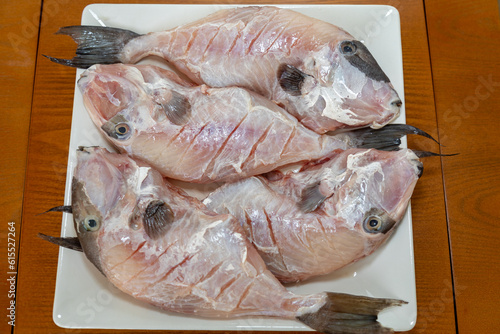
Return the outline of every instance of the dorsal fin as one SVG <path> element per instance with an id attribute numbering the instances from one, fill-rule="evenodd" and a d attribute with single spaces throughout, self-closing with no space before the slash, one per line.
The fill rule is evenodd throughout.
<path id="1" fill-rule="evenodd" d="M 147 235 L 153 240 L 157 239 L 165 234 L 170 226 L 174 219 L 174 215 L 170 207 L 164 202 L 160 200 L 152 200 L 148 205 L 145 210 L 143 217 L 144 221 L 144 228 Z"/>

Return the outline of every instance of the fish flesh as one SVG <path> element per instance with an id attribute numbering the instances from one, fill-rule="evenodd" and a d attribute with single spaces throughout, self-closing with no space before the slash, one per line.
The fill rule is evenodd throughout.
<path id="1" fill-rule="evenodd" d="M 71 36 L 78 44 L 75 57 L 70 60 L 47 57 L 55 62 L 76 67 L 87 68 L 94 64 L 135 63 L 148 56 L 158 56 L 166 60 L 196 83 L 216 87 L 240 86 L 256 92 L 278 103 L 307 127 L 320 134 L 338 129 L 367 127 L 380 128 L 395 119 L 399 114 L 402 102 L 390 81 L 366 46 L 344 30 L 332 24 L 306 16 L 295 11 L 271 6 L 251 6 L 221 10 L 200 20 L 166 31 L 140 35 L 132 31 L 115 28 L 91 26 L 73 26 L 61 28 L 57 33 Z"/>
<path id="2" fill-rule="evenodd" d="M 275 171 L 266 177 L 254 177 L 221 186 L 208 196 L 203 202 L 209 209 L 221 214 L 230 214 L 236 217 L 245 230 L 245 234 L 259 252 L 271 272 L 282 282 L 295 282 L 331 272 L 371 254 L 387 240 L 403 218 L 414 188 L 423 170 L 423 166 L 415 153 L 408 149 L 392 152 L 362 149 L 350 149 L 326 158 L 321 162 L 306 165 L 299 171 L 290 171 L 284 174 Z"/>
<path id="3" fill-rule="evenodd" d="M 267 316 L 299 320 L 314 329 L 327 333 L 387 333 L 391 331 L 376 321 L 378 312 L 385 307 L 400 305 L 406 302 L 395 299 L 380 299 L 336 293 L 320 293 L 308 295 L 296 295 L 287 290 L 267 269 L 257 252 L 244 236 L 242 228 L 233 216 L 226 214 L 217 214 L 209 210 L 199 201 L 187 195 L 180 189 L 170 184 L 154 169 L 125 155 L 113 154 L 100 147 L 82 148 L 77 151 L 77 162 L 72 183 L 72 205 L 58 210 L 72 212 L 77 237 L 70 238 L 40 237 L 62 246 L 83 251 L 86 256 L 112 284 L 122 291 L 136 298 L 165 310 L 212 318 L 226 318 L 244 316 Z"/>
<path id="4" fill-rule="evenodd" d="M 95 65 L 84 72 L 78 82 L 85 106 L 94 123 L 108 140 L 120 150 L 153 166 L 165 176 L 184 181 L 199 183 L 231 181 L 254 175 L 265 173 L 288 164 L 318 159 L 335 150 L 353 147 L 365 147 L 381 149 L 397 149 L 402 135 L 412 133 L 429 136 L 412 126 L 392 124 L 376 131 L 368 128 L 335 135 L 320 135 L 306 128 L 284 110 L 269 100 L 251 91 L 239 87 L 211 88 L 204 85 L 196 86 L 183 80 L 171 71 L 150 65 L 135 65 L 113 64 L 108 65 Z"/>

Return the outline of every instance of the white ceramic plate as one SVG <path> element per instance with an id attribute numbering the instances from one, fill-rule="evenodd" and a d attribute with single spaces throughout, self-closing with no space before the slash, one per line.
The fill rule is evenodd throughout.
<path id="1" fill-rule="evenodd" d="M 245 318 L 230 320 L 215 320 L 203 319 L 161 311 L 135 300 L 114 288 L 86 259 L 82 253 L 60 248 L 53 314 L 54 321 L 59 327 L 74 328 L 221 330 L 310 330 L 298 321 L 265 318 Z M 293 292 L 304 294 L 325 291 L 334 291 L 378 297 L 398 298 L 408 301 L 408 305 L 383 311 L 380 316 L 381 323 L 398 331 L 410 330 L 416 322 L 416 300 L 411 215 L 409 209 L 403 222 L 388 242 L 371 256 L 329 275 L 305 283 L 288 286 Z M 400 96 L 404 98 L 402 59 L 399 12 L 391 6 L 331 5 L 286 5 L 283 6 L 342 27 L 366 44 L 392 82 Z M 119 27 L 142 33 L 165 30 L 203 17 L 220 9 L 234 6 L 222 5 L 139 5 L 93 4 L 84 9 L 81 24 Z M 70 190 L 77 146 L 99 145 L 111 148 L 91 122 L 84 107 L 81 95 L 75 84 L 75 93 L 68 166 L 65 204 L 70 205 Z M 75 236 L 71 215 L 64 214 L 61 236 Z M 403 105 L 402 112 L 396 123 L 405 123 L 405 110 Z M 145 63 L 155 63 L 165 67 L 164 63 L 149 60 Z M 83 71 L 77 70 L 77 80 Z"/>

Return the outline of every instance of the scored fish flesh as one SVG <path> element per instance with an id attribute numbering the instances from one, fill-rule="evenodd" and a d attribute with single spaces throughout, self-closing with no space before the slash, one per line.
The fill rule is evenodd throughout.
<path id="1" fill-rule="evenodd" d="M 69 35 L 78 43 L 77 55 L 71 60 L 48 58 L 65 65 L 87 68 L 93 64 L 134 63 L 145 57 L 153 55 L 164 58 L 196 83 L 217 87 L 239 86 L 252 90 L 276 102 L 297 118 L 307 127 L 319 133 L 345 128 L 373 127 L 378 129 L 398 117 L 402 102 L 387 76 L 364 44 L 339 27 L 304 15 L 292 10 L 268 6 L 252 6 L 221 10 L 203 19 L 166 31 L 140 35 L 128 30 L 107 27 L 75 26 L 61 28 L 58 33 Z"/>
<path id="2" fill-rule="evenodd" d="M 326 158 L 320 163 L 306 165 L 301 171 L 282 174 L 272 173 L 267 177 L 254 177 L 224 185 L 213 192 L 203 202 L 208 208 L 220 214 L 233 214 L 243 227 L 248 238 L 258 250 L 270 271 L 283 282 L 294 282 L 331 272 L 373 253 L 392 233 L 403 217 L 417 181 L 423 170 L 422 164 L 411 150 L 406 149 L 395 152 L 360 149 L 351 149 Z"/>
<path id="3" fill-rule="evenodd" d="M 376 321 L 378 312 L 385 307 L 404 304 L 402 300 L 373 298 L 336 293 L 320 293 L 302 296 L 291 293 L 269 272 L 258 253 L 247 240 L 241 227 L 233 216 L 225 214 L 220 215 L 208 210 L 202 203 L 170 184 L 154 169 L 125 155 L 113 154 L 101 148 L 79 148 L 72 186 L 72 206 L 62 211 L 72 211 L 77 238 L 57 238 L 40 235 L 45 239 L 65 247 L 83 251 L 87 257 L 117 288 L 138 299 L 166 310 L 206 317 L 224 318 L 242 316 L 268 316 L 289 319 L 298 319 L 312 328 L 327 333 L 387 333 L 392 331 L 383 327 Z"/>
<path id="4" fill-rule="evenodd" d="M 191 182 L 204 183 L 219 181 L 231 181 L 245 177 L 265 173 L 287 164 L 318 159 L 337 149 L 346 149 L 350 147 L 366 147 L 382 149 L 397 149 L 402 135 L 409 133 L 426 134 L 410 126 L 393 124 L 378 130 L 366 129 L 335 135 L 320 135 L 304 127 L 292 116 L 275 104 L 259 95 L 245 89 L 236 87 L 220 88 L 210 88 L 204 85 L 195 86 L 184 81 L 172 72 L 155 66 L 114 64 L 110 65 L 95 65 L 83 73 L 78 83 L 87 110 L 96 126 L 101 129 L 105 137 L 121 150 L 150 164 L 167 177 Z"/>

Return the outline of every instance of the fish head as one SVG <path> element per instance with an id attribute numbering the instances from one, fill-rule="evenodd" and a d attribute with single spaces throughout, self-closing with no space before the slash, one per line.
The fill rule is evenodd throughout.
<path id="1" fill-rule="evenodd" d="M 366 46 L 361 42 L 357 40 L 343 40 L 337 44 L 334 52 L 333 57 L 338 59 L 337 66 L 334 71 L 333 78 L 330 78 L 333 89 L 340 98 L 342 102 L 340 106 L 341 110 L 348 110 L 348 112 L 342 111 L 344 117 L 349 118 L 362 127 L 369 126 L 376 129 L 384 126 L 399 116 L 402 101 L 388 78 Z"/>
<path id="2" fill-rule="evenodd" d="M 141 87 L 142 77 L 140 72 L 134 67 L 127 67 L 120 64 L 115 65 L 94 65 L 84 72 L 78 81 L 78 85 L 83 97 L 85 106 L 94 124 L 103 131 L 107 139 L 119 147 L 125 146 L 134 139 L 142 129 L 148 127 L 148 120 L 143 113 L 140 113 L 141 109 L 148 107 L 148 100 Z"/>
<path id="3" fill-rule="evenodd" d="M 115 264 L 120 263 L 132 255 L 139 245 L 152 244 L 169 230 L 174 218 L 172 210 L 168 204 L 161 200 L 163 180 L 162 176 L 146 164 L 132 159 L 126 155 L 111 153 L 101 147 L 88 147 L 77 150 L 77 166 L 75 170 L 72 185 L 72 207 L 75 229 L 83 251 L 89 260 L 105 275 L 114 274 L 110 270 Z M 135 261 L 129 261 L 130 268 L 140 268 L 148 262 Z"/>
<path id="4" fill-rule="evenodd" d="M 146 137 L 148 133 L 161 133 L 160 129 L 165 122 L 173 123 L 182 122 L 182 117 L 186 115 L 185 110 L 189 108 L 189 104 L 184 96 L 173 90 L 172 86 L 180 86 L 184 83 L 178 76 L 171 72 L 150 66 L 135 66 L 118 64 L 110 65 L 94 65 L 84 72 L 77 83 L 82 94 L 85 106 L 94 124 L 102 130 L 108 140 L 120 148 L 125 149 L 140 138 Z M 167 82 L 172 84 L 170 87 Z"/>
<path id="5" fill-rule="evenodd" d="M 301 110 L 308 110 L 300 117 L 305 125 L 320 133 L 345 128 L 360 128 L 365 127 L 380 128 L 389 123 L 399 116 L 402 102 L 389 79 L 365 45 L 346 33 L 346 39 L 332 41 L 321 49 L 310 53 L 299 67 L 302 74 L 301 90 L 296 102 Z"/>
<path id="6" fill-rule="evenodd" d="M 331 198 L 326 202 L 333 214 L 348 228 L 359 235 L 364 242 L 368 253 L 372 251 L 392 233 L 403 218 L 411 196 L 418 179 L 422 175 L 423 166 L 413 151 L 406 149 L 391 152 L 374 150 L 357 150 L 348 150 L 342 159 L 343 171 L 337 178 L 334 192 Z"/>
<path id="7" fill-rule="evenodd" d="M 72 208 L 75 230 L 83 251 L 89 260 L 103 273 L 100 256 L 99 244 L 98 240 L 103 228 L 103 222 L 120 198 L 124 196 L 122 187 L 119 185 L 123 184 L 122 173 L 106 158 L 108 155 L 106 150 L 98 147 L 91 147 L 87 148 L 79 148 L 77 152 L 77 165 L 75 169 L 72 184 Z"/>

